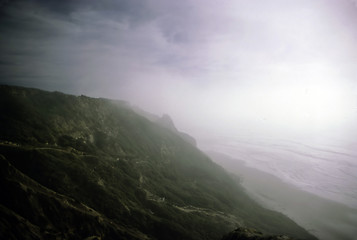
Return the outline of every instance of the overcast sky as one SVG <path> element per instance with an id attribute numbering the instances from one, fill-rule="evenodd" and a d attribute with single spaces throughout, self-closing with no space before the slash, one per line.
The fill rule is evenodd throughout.
<path id="1" fill-rule="evenodd" d="M 272 135 L 278 132 L 319 134 L 328 131 L 345 135 L 356 120 L 357 100 L 357 3 L 351 0 L 193 0 L 170 1 L 166 0 L 15 0 L 3 1 L 0 5 L 0 83 L 18 85 L 92 96 L 126 100 L 148 111 L 158 114 L 167 113 L 172 116 L 178 128 L 199 138 L 205 135 L 236 135 L 248 133 Z"/>

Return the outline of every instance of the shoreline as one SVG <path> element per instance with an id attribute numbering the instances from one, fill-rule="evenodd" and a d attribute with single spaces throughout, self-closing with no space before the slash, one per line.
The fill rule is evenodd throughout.
<path id="1" fill-rule="evenodd" d="M 334 239 L 349 240 L 356 239 L 357 233 L 357 209 L 352 208 L 340 203 L 329 200 L 308 192 L 304 191 L 293 185 L 285 182 L 273 175 L 245 165 L 244 161 L 236 159 L 221 153 L 213 152 L 205 152 L 215 162 L 223 167 L 228 171 L 241 177 L 241 184 L 252 198 L 266 208 L 283 213 L 312 234 L 322 240 L 336 240 Z"/>

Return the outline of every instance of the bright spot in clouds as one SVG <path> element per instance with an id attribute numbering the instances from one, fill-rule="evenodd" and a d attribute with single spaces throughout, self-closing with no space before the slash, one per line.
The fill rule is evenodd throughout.
<path id="1" fill-rule="evenodd" d="M 327 130 L 331 127 L 335 127 L 345 122 L 347 116 L 349 111 L 349 102 L 336 86 L 327 84 L 315 85 L 293 84 L 289 85 L 273 86 L 270 88 L 265 88 L 262 92 L 258 91 L 251 95 L 261 100 L 249 99 L 253 102 L 251 111 L 254 112 L 259 113 L 264 120 L 269 121 L 273 124 L 282 126 L 290 126 L 290 127 L 302 130 L 321 129 Z M 255 105 L 253 101 L 257 101 Z"/>
<path id="2" fill-rule="evenodd" d="M 155 0 L 146 1 L 124 0 L 120 1 L 104 0 L 99 2 L 82 0 L 74 1 L 19 0 L 15 1 L 3 1 L 0 6 L 0 32 L 6 33 L 0 39 L 0 83 L 41 88 L 69 93 L 126 100 L 156 114 L 168 113 L 174 120 L 179 129 L 190 133 L 199 139 L 202 134 L 239 135 L 249 131 L 258 134 L 310 133 L 316 135 L 327 132 L 344 132 L 349 126 L 352 131 L 346 135 L 354 135 L 357 83 L 357 53 L 356 49 L 357 35 L 357 9 L 354 1 L 348 0 L 233 0 L 185 0 L 177 1 Z"/>
<path id="3" fill-rule="evenodd" d="M 294 69 L 291 73 L 287 68 L 284 74 L 278 74 L 271 76 L 276 79 L 276 83 L 269 86 L 264 85 L 263 88 L 251 89 L 247 92 L 253 93 L 254 98 L 259 99 L 257 103 L 252 105 L 252 111 L 257 112 L 266 120 L 276 125 L 283 127 L 289 127 L 303 131 L 322 130 L 333 130 L 333 128 L 341 127 L 349 121 L 354 111 L 354 103 L 353 96 L 348 87 L 348 85 L 341 80 L 335 79 L 332 70 L 327 67 L 317 66 L 301 69 L 305 75 L 299 74 Z M 250 99 L 253 103 L 254 99 Z"/>

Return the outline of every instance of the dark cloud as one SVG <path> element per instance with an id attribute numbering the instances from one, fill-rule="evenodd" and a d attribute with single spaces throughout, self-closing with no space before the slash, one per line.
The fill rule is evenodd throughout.
<path id="1" fill-rule="evenodd" d="M 47 1 L 35 0 L 27 1 L 16 0 L 5 3 L 1 9 L 0 30 L 3 34 L 0 40 L 1 61 L 17 65 L 16 69 L 1 65 L 2 72 L 17 79 L 22 78 L 26 79 L 28 75 L 38 75 L 38 82 L 43 81 L 44 77 L 52 77 L 68 83 L 69 87 L 73 87 L 72 81 L 80 85 L 94 77 L 108 79 L 114 83 L 124 83 L 128 78 L 132 79 L 130 71 L 136 72 L 143 65 L 148 65 L 163 62 L 167 64 L 176 63 L 175 59 L 181 58 L 172 50 L 165 46 L 166 42 L 172 44 L 189 41 L 184 17 L 178 19 L 177 14 L 184 14 L 182 4 L 162 4 L 156 8 L 155 2 L 134 0 L 126 1 L 111 0 L 97 1 Z M 32 78 L 28 82 L 36 80 Z M 39 66 L 42 61 L 43 67 Z M 172 10 L 177 9 L 177 13 Z"/>
<path id="2" fill-rule="evenodd" d="M 125 0 L 105 0 L 99 1 L 77 0 L 65 0 L 61 1 L 53 0 L 29 0 L 32 4 L 45 9 L 51 13 L 57 15 L 61 15 L 68 18 L 69 21 L 72 17 L 72 14 L 80 12 L 87 12 L 91 11 L 95 12 L 103 17 L 108 18 L 114 19 L 118 21 L 126 21 L 130 22 L 134 24 L 138 22 L 146 21 L 153 17 L 153 12 L 151 7 L 147 5 L 148 1 L 132 0 L 131 1 Z"/>
<path id="3" fill-rule="evenodd" d="M 190 115 L 192 125 L 206 125 L 208 130 L 212 122 L 222 126 L 237 126 L 236 122 L 253 122 L 252 118 L 258 119 L 256 112 L 264 112 L 260 103 L 248 108 L 241 103 L 252 101 L 251 96 L 259 97 L 257 93 L 245 94 L 253 89 L 269 89 L 273 86 L 293 85 L 297 82 L 320 82 L 324 79 L 355 78 L 356 60 L 355 41 L 357 34 L 354 24 L 357 14 L 350 0 L 283 1 L 239 0 L 235 1 L 191 0 L 172 1 L 162 0 L 104 0 L 100 1 L 80 0 L 11 0 L 0 2 L 0 83 L 31 86 L 74 93 L 125 99 L 154 112 L 175 112 L 178 123 Z M 212 109 L 222 109 L 221 114 L 213 113 Z M 243 109 L 239 114 L 237 108 Z"/>

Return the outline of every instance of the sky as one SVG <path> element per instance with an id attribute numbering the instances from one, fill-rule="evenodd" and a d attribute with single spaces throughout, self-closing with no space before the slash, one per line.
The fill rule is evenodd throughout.
<path id="1" fill-rule="evenodd" d="M 150 112 L 160 115 L 166 113 L 171 116 L 179 129 L 189 133 L 199 139 L 215 136 L 232 136 L 244 134 L 274 136 L 310 136 L 331 133 L 352 138 L 357 131 L 355 127 L 357 104 L 357 1 L 353 0 L 182 0 L 178 1 L 158 0 L 0 0 L 0 84 L 9 84 L 95 97 L 103 97 L 125 100 Z"/>

